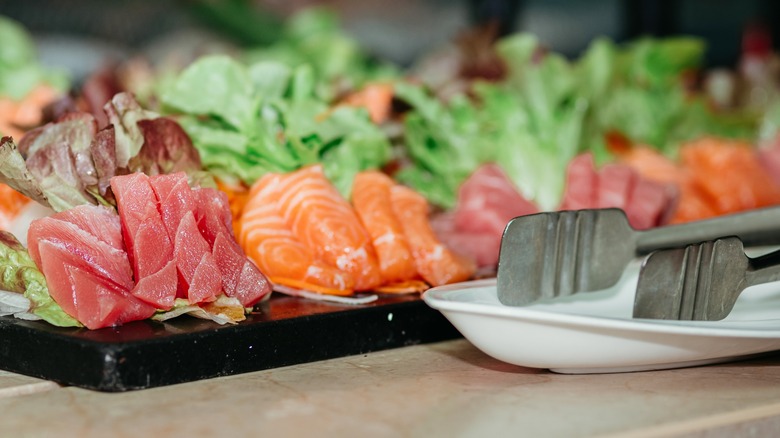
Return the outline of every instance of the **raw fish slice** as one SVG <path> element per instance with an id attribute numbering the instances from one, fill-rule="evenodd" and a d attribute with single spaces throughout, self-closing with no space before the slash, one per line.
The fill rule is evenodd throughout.
<path id="1" fill-rule="evenodd" d="M 71 223 L 58 220 L 56 215 L 32 221 L 28 233 L 29 252 L 36 265 L 41 266 L 45 260 L 44 255 L 40 253 L 40 248 L 43 243 L 59 248 L 62 252 L 61 261 L 79 266 L 95 275 L 115 284 L 119 287 L 128 289 L 133 286 L 132 273 L 126 252 L 108 245 Z M 107 227 L 106 232 L 111 232 L 108 228 L 110 222 L 106 222 Z M 58 277 L 54 276 L 50 281 L 57 281 Z"/>
<path id="2" fill-rule="evenodd" d="M 681 150 L 682 164 L 691 171 L 696 184 L 706 195 L 717 212 L 723 214 L 772 205 L 780 203 L 780 188 L 761 165 L 754 150 L 750 144 L 716 139 L 704 138 L 685 145 Z"/>
<path id="3" fill-rule="evenodd" d="M 176 296 L 178 276 L 172 264 L 178 265 L 174 258 L 174 244 L 167 224 L 163 222 L 156 194 L 147 175 L 139 173 L 111 178 L 111 186 L 117 201 L 117 206 L 122 226 L 122 232 L 133 271 L 136 286 L 131 292 L 140 299 L 150 303 L 161 309 L 171 309 Z"/>
<path id="4" fill-rule="evenodd" d="M 354 178 L 352 193 L 353 205 L 362 223 L 369 234 L 374 248 L 376 252 L 383 283 L 390 283 L 406 281 L 417 277 L 417 270 L 403 229 L 392 209 L 390 195 L 390 190 L 396 184 L 389 177 L 379 172 L 369 171 L 360 173 Z"/>
<path id="5" fill-rule="evenodd" d="M 145 276 L 138 281 L 130 291 L 131 294 L 142 301 L 162 310 L 168 310 L 174 306 L 177 293 L 178 275 L 175 261 L 171 259 L 163 268 L 152 274 Z"/>
<path id="6" fill-rule="evenodd" d="M 79 257 L 79 252 L 56 243 L 44 240 L 35 241 L 42 259 L 39 267 L 46 278 L 50 294 L 66 313 L 75 318 L 91 329 L 117 325 L 130 321 L 148 318 L 155 312 L 155 308 L 138 300 L 129 294 L 129 287 L 132 283 L 129 262 L 125 256 L 126 268 L 114 273 L 110 280 L 96 273 L 92 266 L 84 263 Z"/>
<path id="7" fill-rule="evenodd" d="M 223 289 L 226 296 L 235 298 L 245 307 L 250 307 L 271 293 L 271 286 L 268 280 L 255 264 L 251 262 L 233 239 L 228 237 L 223 233 L 218 234 L 213 246 L 212 253 L 221 274 Z"/>
<path id="8" fill-rule="evenodd" d="M 313 251 L 317 259 L 351 275 L 355 283 L 355 290 L 370 290 L 380 285 L 382 280 L 375 252 L 368 233 L 363 227 L 351 206 L 338 192 L 325 176 L 320 165 L 313 165 L 283 176 L 280 182 L 280 191 L 279 208 L 282 216 L 295 237 L 304 245 Z"/>
<path id="9" fill-rule="evenodd" d="M 69 266 L 65 261 L 61 260 L 62 255 L 66 255 L 66 260 L 70 258 L 68 252 L 63 250 L 61 246 L 54 243 L 43 241 L 33 241 L 41 258 L 36 264 L 41 271 L 45 276 L 48 289 L 51 296 L 68 315 L 78 319 L 78 315 L 76 303 L 75 286 L 68 279 L 67 270 Z"/>
<path id="10" fill-rule="evenodd" d="M 150 184 L 149 177 L 141 173 L 135 173 L 130 175 L 115 177 L 111 179 L 111 186 L 117 201 L 117 205 L 122 225 L 122 230 L 129 257 L 133 266 L 136 281 L 163 269 L 173 257 L 173 243 L 162 220 L 156 196 Z"/>
<path id="11" fill-rule="evenodd" d="M 651 181 L 663 184 L 667 192 L 667 196 L 670 201 L 661 214 L 659 224 L 669 223 L 680 223 L 715 216 L 716 212 L 709 204 L 704 194 L 696 187 L 692 173 L 649 147 L 639 146 L 632 148 L 620 156 L 621 162 L 625 163 L 638 172 L 642 177 Z"/>
<path id="12" fill-rule="evenodd" d="M 512 218 L 538 212 L 538 208 L 524 197 L 520 193 L 499 166 L 495 164 L 488 164 L 480 167 L 460 186 L 458 193 L 458 202 L 454 216 L 456 231 L 472 233 L 488 233 L 501 236 L 507 224 Z"/>
<path id="13" fill-rule="evenodd" d="M 475 273 L 475 267 L 472 262 L 446 248 L 436 237 L 428 219 L 429 209 L 428 203 L 421 195 L 406 187 L 398 185 L 391 189 L 392 208 L 402 225 L 413 254 L 418 271 L 425 281 L 435 286 L 467 280 Z"/>
<path id="14" fill-rule="evenodd" d="M 316 260 L 313 251 L 299 241 L 294 235 L 279 212 L 277 201 L 280 194 L 279 189 L 280 175 L 268 174 L 254 185 L 241 219 L 240 230 L 240 243 L 250 258 L 257 263 L 261 271 L 268 275 L 272 282 L 315 291 L 348 296 L 353 291 L 354 281 L 348 273 L 341 272 Z"/>
<path id="15" fill-rule="evenodd" d="M 80 229 L 88 233 L 97 239 L 117 249 L 125 251 L 125 247 L 121 233 L 121 225 L 118 216 L 114 210 L 107 207 L 99 206 L 95 208 L 88 208 L 84 205 L 57 213 L 56 218 L 62 221 L 69 222 L 75 225 Z"/>
<path id="16" fill-rule="evenodd" d="M 210 188 L 199 188 L 192 191 L 195 202 L 197 207 L 194 211 L 199 230 L 208 243 L 213 246 L 218 235 L 223 233 L 235 240 L 235 236 L 232 221 L 232 215 L 227 195 L 222 191 Z"/>
<path id="17" fill-rule="evenodd" d="M 195 199 L 188 183 L 186 174 L 182 172 L 178 172 L 173 174 L 166 174 L 151 176 L 149 178 L 149 182 L 159 205 L 160 214 L 168 232 L 171 241 L 175 241 L 175 234 L 179 224 L 187 213 L 195 210 L 196 204 Z"/>
<path id="18" fill-rule="evenodd" d="M 636 174 L 627 166 L 615 164 L 607 164 L 602 167 L 598 173 L 598 185 L 595 203 L 595 208 L 616 208 L 625 209 L 630 194 L 636 181 Z"/>
<path id="19" fill-rule="evenodd" d="M 157 311 L 154 306 L 145 303 L 128 294 L 127 290 L 119 290 L 109 284 L 98 281 L 90 274 L 76 267 L 67 267 L 68 278 L 73 286 L 76 305 L 76 316 L 72 315 L 89 329 L 95 329 L 123 324 L 132 321 L 148 319 Z"/>
<path id="20" fill-rule="evenodd" d="M 196 203 L 195 218 L 200 233 L 210 246 L 222 278 L 222 284 L 225 295 L 238 299 L 244 307 L 250 307 L 271 293 L 271 285 L 268 280 L 258 268 L 247 256 L 237 241 L 233 232 L 232 215 L 228 202 L 227 196 L 221 191 L 209 188 L 201 188 L 192 191 Z"/>
<path id="21" fill-rule="evenodd" d="M 567 167 L 565 189 L 562 202 L 559 208 L 562 210 L 574 210 L 594 208 L 597 198 L 598 176 L 595 169 L 595 165 L 592 154 L 588 153 L 583 153 L 573 158 L 569 163 Z"/>
<path id="22" fill-rule="evenodd" d="M 464 257 L 475 261 L 478 267 L 489 267 L 497 265 L 499 254 L 501 238 L 501 234 L 486 232 L 471 232 L 457 231 L 453 213 L 443 213 L 434 216 L 430 221 L 431 226 L 435 233 L 438 239 L 454 252 Z"/>
<path id="23" fill-rule="evenodd" d="M 432 224 L 437 236 L 451 249 L 459 254 L 476 262 L 478 267 L 491 267 L 496 265 L 498 260 L 498 251 L 503 232 L 508 222 L 515 217 L 534 213 L 538 211 L 537 207 L 523 196 L 499 166 L 495 164 L 481 165 L 458 189 L 458 200 L 454 212 L 446 216 L 440 215 L 436 217 L 437 224 Z"/>
<path id="24" fill-rule="evenodd" d="M 133 263 L 135 278 L 139 280 L 145 277 L 153 274 L 164 268 L 173 257 L 172 246 L 165 225 L 161 222 L 156 209 L 147 208 L 145 219 L 139 226 L 132 231 L 134 236 L 132 246 L 128 246 L 128 252 Z"/>
<path id="25" fill-rule="evenodd" d="M 630 193 L 627 204 L 624 209 L 629 221 L 634 228 L 640 230 L 647 229 L 661 224 L 664 218 L 664 214 L 670 201 L 669 196 L 669 192 L 666 187 L 662 184 L 647 180 L 642 178 L 638 178 Z"/>
<path id="26" fill-rule="evenodd" d="M 186 297 L 191 304 L 212 301 L 222 292 L 222 284 L 218 267 L 208 243 L 201 235 L 194 218 L 194 214 L 190 211 L 185 214 L 176 231 L 174 247 L 174 257 L 179 276 L 178 296 Z"/>

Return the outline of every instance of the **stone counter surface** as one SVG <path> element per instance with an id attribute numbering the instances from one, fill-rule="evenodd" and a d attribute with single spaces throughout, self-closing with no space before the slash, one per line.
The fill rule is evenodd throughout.
<path id="1" fill-rule="evenodd" d="M 563 375 L 509 365 L 490 358 L 463 339 L 427 345 L 423 345 L 128 393 L 100 393 L 0 371 L 0 414 L 3 436 L 154 437 L 185 436 L 190 437 L 213 436 L 464 437 L 513 436 L 546 437 L 757 436 L 780 436 L 780 352 L 747 361 L 683 369 L 619 374 Z"/>

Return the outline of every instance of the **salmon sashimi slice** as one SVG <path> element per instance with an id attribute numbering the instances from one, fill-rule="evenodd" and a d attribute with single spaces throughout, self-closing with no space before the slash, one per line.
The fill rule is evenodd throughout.
<path id="1" fill-rule="evenodd" d="M 352 203 L 362 223 L 369 234 L 378 259 L 383 284 L 405 282 L 418 276 L 413 256 L 402 227 L 391 206 L 391 188 L 397 184 L 385 174 L 375 171 L 367 171 L 357 174 L 353 182 Z"/>
<path id="2" fill-rule="evenodd" d="M 780 203 L 780 188 L 762 166 L 752 146 L 747 143 L 711 138 L 704 138 L 684 145 L 681 151 L 682 164 L 690 169 L 697 185 L 707 195 L 718 214 L 723 214 L 772 205 Z"/>
<path id="3" fill-rule="evenodd" d="M 474 273 L 476 268 L 473 262 L 454 253 L 438 240 L 428 219 L 429 211 L 429 206 L 424 197 L 411 189 L 397 184 L 391 190 L 391 203 L 393 211 L 402 225 L 404 233 L 410 245 L 418 272 L 426 282 L 434 286 L 468 280 Z"/>
<path id="4" fill-rule="evenodd" d="M 635 146 L 620 155 L 619 160 L 634 169 L 642 176 L 649 180 L 665 184 L 669 197 L 673 200 L 674 206 L 659 223 L 681 223 L 717 216 L 717 211 L 710 203 L 708 198 L 697 185 L 690 170 L 675 162 L 652 148 L 645 146 Z"/>
<path id="5" fill-rule="evenodd" d="M 313 251 L 296 238 L 287 223 L 281 215 L 278 204 L 282 176 L 277 174 L 267 174 L 254 185 L 240 219 L 239 232 L 239 242 L 247 254 L 269 278 L 271 282 L 301 289 L 311 290 L 315 292 L 339 295 L 349 295 L 353 294 L 354 282 L 352 276 L 317 260 Z"/>
<path id="6" fill-rule="evenodd" d="M 325 176 L 321 165 L 313 165 L 285 175 L 280 179 L 279 186 L 280 197 L 278 203 L 280 213 L 293 234 L 301 243 L 314 252 L 316 259 L 351 275 L 354 280 L 355 291 L 371 290 L 380 285 L 382 280 L 377 258 L 369 236 L 351 205 L 344 199 Z"/>

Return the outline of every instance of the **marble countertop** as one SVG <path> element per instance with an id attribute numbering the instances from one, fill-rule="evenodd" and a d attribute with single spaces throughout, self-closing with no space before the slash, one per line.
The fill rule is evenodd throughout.
<path id="1" fill-rule="evenodd" d="M 0 371 L 0 413 L 4 436 L 155 437 L 182 436 L 288 436 L 369 436 L 373 437 L 418 436 L 520 436 L 551 437 L 605 436 L 624 437 L 687 436 L 780 436 L 780 352 L 747 361 L 674 370 L 594 375 L 563 375 L 505 364 L 492 358 L 460 339 L 208 380 L 126 393 L 101 393 Z"/>

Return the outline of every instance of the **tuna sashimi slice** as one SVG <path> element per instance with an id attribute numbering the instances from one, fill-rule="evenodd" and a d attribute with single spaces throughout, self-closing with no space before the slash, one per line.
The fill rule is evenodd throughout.
<path id="1" fill-rule="evenodd" d="M 36 263 L 44 275 L 51 295 L 64 311 L 91 329 L 117 325 L 130 321 L 148 318 L 154 313 L 155 308 L 136 299 L 128 293 L 133 285 L 132 272 L 129 260 L 125 251 L 106 242 L 116 242 L 117 236 L 121 236 L 118 216 L 105 214 L 107 209 L 89 205 L 34 221 L 28 234 L 28 241 L 36 256 Z M 90 233 L 99 229 L 104 239 L 99 239 Z M 77 224 L 83 225 L 83 230 Z"/>
<path id="2" fill-rule="evenodd" d="M 598 173 L 598 186 L 596 196 L 595 208 L 618 208 L 625 209 L 629 198 L 637 179 L 637 175 L 632 169 L 627 166 L 619 164 L 607 164 L 602 167 Z"/>
<path id="3" fill-rule="evenodd" d="M 502 234 L 498 234 L 487 232 L 467 232 L 457 230 L 455 225 L 454 212 L 435 214 L 430 220 L 431 226 L 439 240 L 441 241 L 450 249 L 461 256 L 474 261 L 478 267 L 495 267 L 498 262 Z"/>
<path id="4" fill-rule="evenodd" d="M 584 153 L 577 156 L 571 160 L 567 167 L 565 189 L 563 199 L 559 208 L 562 210 L 575 210 L 593 208 L 596 204 L 596 196 L 598 184 L 598 179 L 592 154 L 588 153 Z"/>
<path id="5" fill-rule="evenodd" d="M 670 202 L 668 189 L 665 185 L 644 179 L 638 178 L 630 194 L 627 204 L 624 208 L 630 224 L 636 229 L 643 230 L 659 225 L 663 219 L 666 211 Z"/>
<path id="6" fill-rule="evenodd" d="M 40 252 L 40 246 L 42 242 L 46 242 L 63 250 L 63 257 L 70 263 L 80 266 L 100 276 L 122 288 L 130 288 L 132 284 L 132 274 L 126 252 L 122 249 L 111 246 L 73 223 L 60 220 L 62 216 L 67 217 L 75 215 L 81 215 L 85 221 L 92 221 L 87 228 L 94 229 L 102 228 L 104 235 L 121 235 L 117 215 L 105 215 L 106 208 L 87 205 L 76 207 L 77 212 L 65 213 L 60 213 L 33 221 L 28 229 L 28 242 L 30 255 L 38 267 L 42 265 L 44 256 Z M 88 211 L 94 212 L 93 217 L 89 217 Z M 51 281 L 55 281 L 59 278 L 55 277 Z"/>
<path id="7" fill-rule="evenodd" d="M 99 206 L 97 209 L 93 208 L 84 208 L 87 206 L 80 206 L 57 213 L 57 219 L 63 221 L 72 223 L 82 230 L 99 240 L 117 249 L 125 251 L 125 247 L 121 232 L 121 226 L 119 218 L 114 210 L 106 207 Z M 110 226 L 110 230 L 105 228 Z"/>
<path id="8" fill-rule="evenodd" d="M 178 295 L 186 297 L 190 303 L 196 303 L 212 301 L 222 292 L 222 283 L 219 273 L 219 269 L 210 247 L 199 231 L 192 212 L 187 212 L 179 224 L 176 234 L 174 246 L 174 257 L 179 276 L 179 282 Z"/>
<path id="9" fill-rule="evenodd" d="M 195 210 L 196 206 L 195 198 L 192 191 L 189 187 L 186 174 L 182 172 L 176 172 L 178 173 L 157 175 L 149 177 L 149 182 L 158 201 L 162 221 L 165 225 L 170 237 L 171 241 L 175 241 L 175 234 L 179 224 L 187 213 Z"/>
<path id="10" fill-rule="evenodd" d="M 213 254 L 222 277 L 223 288 L 226 295 L 238 299 L 244 307 L 251 307 L 271 292 L 271 286 L 268 280 L 260 271 L 247 257 L 235 241 L 224 233 L 220 233 L 217 237 L 213 247 Z"/>
<path id="11" fill-rule="evenodd" d="M 111 186 L 117 201 L 117 206 L 122 226 L 122 233 L 133 269 L 136 286 L 131 292 L 140 299 L 162 309 L 170 308 L 176 296 L 178 275 L 171 275 L 171 263 L 174 258 L 174 245 L 168 225 L 163 219 L 157 195 L 148 176 L 141 173 L 112 177 Z"/>
<path id="12" fill-rule="evenodd" d="M 210 247 L 222 278 L 222 285 L 225 295 L 238 299 L 244 307 L 250 307 L 271 293 L 271 284 L 256 265 L 252 263 L 236 240 L 233 232 L 232 215 L 226 194 L 218 190 L 207 188 L 200 188 L 192 191 L 196 206 L 194 214 L 199 231 Z"/>
<path id="13" fill-rule="evenodd" d="M 177 295 L 178 275 L 175 260 L 170 260 L 164 267 L 156 272 L 141 278 L 130 291 L 131 295 L 146 303 L 150 304 L 159 309 L 164 310 L 168 310 L 173 307 Z"/>
<path id="14" fill-rule="evenodd" d="M 68 267 L 68 278 L 74 286 L 74 294 L 77 307 L 75 317 L 87 327 L 93 329 L 119 325 L 133 321 L 146 319 L 152 316 L 156 311 L 155 307 L 145 303 L 128 294 L 126 290 L 119 290 L 111 285 L 95 279 L 92 275 L 76 267 Z"/>
<path id="15" fill-rule="evenodd" d="M 235 236 L 233 232 L 232 215 L 227 195 L 222 191 L 210 188 L 199 188 L 192 191 L 197 206 L 194 210 L 196 222 L 201 233 L 208 243 L 213 246 L 218 234 L 224 233 L 235 241 Z"/>
<path id="16" fill-rule="evenodd" d="M 511 218 L 538 212 L 538 208 L 524 197 L 520 193 L 499 166 L 495 164 L 488 164 L 480 167 L 463 183 L 459 189 L 457 206 L 455 212 L 455 224 L 458 231 L 477 233 L 484 232 L 496 234 L 500 237 Z"/>

